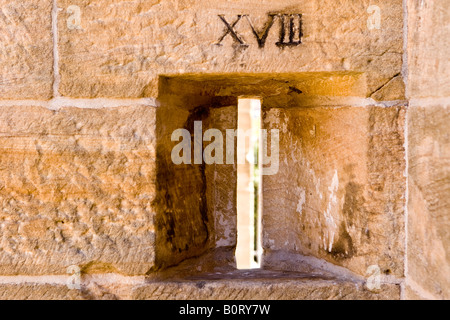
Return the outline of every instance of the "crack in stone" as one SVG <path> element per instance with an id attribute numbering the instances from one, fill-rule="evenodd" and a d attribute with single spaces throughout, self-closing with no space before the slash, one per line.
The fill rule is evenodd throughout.
<path id="1" fill-rule="evenodd" d="M 383 84 L 375 90 L 370 94 L 370 97 L 374 97 L 372 96 L 374 95 L 385 87 L 396 78 L 402 74 L 400 73 L 398 73 L 396 74 Z"/>

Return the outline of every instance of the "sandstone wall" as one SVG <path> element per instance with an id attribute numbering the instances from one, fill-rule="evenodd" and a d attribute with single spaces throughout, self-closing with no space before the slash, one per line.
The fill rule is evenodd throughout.
<path id="1" fill-rule="evenodd" d="M 446 1 L 393 0 L 306 0 L 233 0 L 229 1 L 197 0 L 32 0 L 14 1 L 0 0 L 0 264 L 0 281 L 3 298 L 110 298 L 108 291 L 96 285 L 91 274 L 118 282 L 116 287 L 139 288 L 119 297 L 154 297 L 152 287 L 144 286 L 144 276 L 221 247 L 229 255 L 236 243 L 236 168 L 232 166 L 175 166 L 170 158 L 172 131 L 181 127 L 191 130 L 196 119 L 221 130 L 236 127 L 236 97 L 260 97 L 263 101 L 265 128 L 280 128 L 280 169 L 277 175 L 263 178 L 263 242 L 267 268 L 295 269 L 295 265 L 272 259 L 282 253 L 320 258 L 363 277 L 369 265 L 378 265 L 392 285 L 384 296 L 398 297 L 398 287 L 406 273 L 406 298 L 429 297 L 448 298 L 448 204 L 449 183 L 448 140 L 449 68 L 448 5 Z M 76 265 L 87 280 L 88 293 L 66 289 L 67 268 Z M 290 40 L 286 23 L 292 17 L 294 35 Z M 379 8 L 380 25 L 370 7 Z M 404 9 L 408 9 L 405 46 Z M 365 292 L 358 297 L 377 298 Z M 299 14 L 303 33 L 299 39 Z M 170 284 L 167 290 L 179 290 Z"/>
<path id="2" fill-rule="evenodd" d="M 1 44 L 0 52 L 1 56 L 0 69 L 1 74 L 0 99 L 48 99 L 52 97 L 52 85 L 54 77 L 53 68 L 53 57 L 52 20 L 51 12 L 52 8 L 52 0 L 46 0 L 39 1 L 33 0 L 15 1 L 1 0 L 0 4 L 2 11 L 0 19 L 0 27 L 2 31 L 0 37 Z"/>
<path id="3" fill-rule="evenodd" d="M 153 222 L 155 212 L 151 204 L 155 196 L 155 108 L 146 106 L 126 106 L 109 109 L 87 109 L 67 107 L 55 111 L 42 107 L 22 106 L 0 107 L 0 167 L 0 201 L 1 205 L 0 222 L 1 247 L 0 254 L 0 271 L 2 275 L 25 274 L 65 274 L 68 266 L 77 265 L 83 268 L 98 267 L 105 270 L 134 274 L 144 274 L 154 263 L 155 232 Z"/>
<path id="4" fill-rule="evenodd" d="M 450 299 L 450 250 L 449 246 L 450 240 L 450 199 L 450 139 L 449 134 L 450 112 L 450 13 L 448 1 L 417 1 L 409 0 L 408 5 L 408 95 L 410 102 L 408 117 L 408 181 L 409 197 L 408 201 L 407 252 L 407 297 L 411 298 Z"/>
<path id="5" fill-rule="evenodd" d="M 372 265 L 378 265 L 384 275 L 403 276 L 404 264 L 404 200 L 405 190 L 404 129 L 405 107 L 384 108 L 380 107 L 316 107 L 312 108 L 271 108 L 265 113 L 264 122 L 267 128 L 280 128 L 280 169 L 277 175 L 263 177 L 263 246 L 270 251 L 282 250 L 320 257 L 338 265 L 344 266 L 358 274 L 365 275 L 367 268 Z"/>
<path id="6" fill-rule="evenodd" d="M 403 90 L 396 79 L 400 77 L 402 64 L 403 12 L 401 0 L 388 1 L 376 0 L 339 1 L 251 0 L 214 1 L 210 0 L 123 1 L 119 0 L 57 0 L 60 10 L 58 22 L 58 42 L 61 83 L 59 90 L 62 95 L 74 97 L 130 97 L 157 96 L 158 74 L 206 73 L 227 73 L 333 71 L 367 71 L 368 77 L 367 96 L 373 95 L 380 100 L 385 100 L 381 90 L 396 98 L 403 97 Z M 275 18 L 266 38 L 264 48 L 260 48 L 251 27 L 261 36 L 271 13 L 298 13 L 303 15 L 303 45 L 279 47 L 275 44 L 280 40 L 280 18 Z M 367 21 L 370 15 L 367 10 L 370 5 L 377 5 L 381 9 L 382 25 L 379 29 L 369 30 Z M 82 14 L 79 28 L 67 29 L 67 21 L 73 14 L 66 10 L 71 5 L 79 6 Z M 234 29 L 244 45 L 233 39 L 224 22 L 217 15 L 221 15 L 232 26 L 237 19 L 237 15 L 248 15 L 237 22 Z M 395 93 L 387 90 L 386 86 L 398 89 Z"/>

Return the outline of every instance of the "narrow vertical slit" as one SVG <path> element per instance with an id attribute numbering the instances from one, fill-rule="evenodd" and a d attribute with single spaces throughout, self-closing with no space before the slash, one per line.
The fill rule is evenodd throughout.
<path id="1" fill-rule="evenodd" d="M 239 99 L 238 104 L 237 157 L 237 236 L 236 261 L 238 269 L 251 269 L 260 267 L 261 254 L 260 235 L 261 231 L 260 210 L 261 194 L 260 190 L 261 184 L 260 156 L 261 152 L 260 144 L 261 120 L 261 101 L 258 99 Z"/>

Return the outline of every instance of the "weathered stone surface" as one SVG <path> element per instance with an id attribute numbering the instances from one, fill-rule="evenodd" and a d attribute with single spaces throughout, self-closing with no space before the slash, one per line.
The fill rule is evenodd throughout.
<path id="1" fill-rule="evenodd" d="M 39 107 L 0 107 L 0 114 L 0 223 L 0 274 L 33 274 L 66 273 L 66 268 L 71 265 L 78 265 L 85 271 L 99 272 L 112 271 L 130 274 L 143 274 L 154 264 L 154 234 L 152 201 L 155 195 L 155 108 L 144 106 L 125 106 L 111 109 L 82 109 L 69 107 L 54 111 Z"/>
<path id="2" fill-rule="evenodd" d="M 403 9 L 401 0 L 387 1 L 376 0 L 340 1 L 329 0 L 323 1 L 311 0 L 299 2 L 294 0 L 270 1 L 200 1 L 194 0 L 172 1 L 70 0 L 57 0 L 60 11 L 58 20 L 61 81 L 60 91 L 64 95 L 75 97 L 126 97 L 157 96 L 158 75 L 189 73 L 239 73 L 329 71 L 358 71 L 367 73 L 368 88 L 364 94 L 368 96 L 400 73 L 402 65 L 402 49 Z M 291 14 L 303 14 L 303 36 L 301 45 L 280 47 L 275 44 L 280 41 L 280 17 L 275 17 L 263 48 L 259 47 L 251 26 L 261 35 L 270 13 Z M 380 8 L 381 20 L 380 28 L 369 30 L 368 19 L 373 17 L 367 11 L 370 5 L 376 5 Z M 241 46 L 231 35 L 219 15 L 231 24 L 242 14 L 247 14 L 233 27 L 248 46 Z M 79 28 L 67 25 L 73 21 L 73 11 L 68 11 L 68 6 L 79 5 L 81 16 Z M 216 45 L 224 34 L 223 42 Z"/>
<path id="3" fill-rule="evenodd" d="M 267 300 L 283 299 L 287 300 L 320 299 L 399 299 L 400 293 L 399 285 L 388 282 L 381 279 L 380 287 L 372 291 L 368 290 L 367 283 L 364 279 L 356 277 L 348 271 L 343 273 L 337 267 L 327 263 L 312 266 L 308 260 L 296 261 L 298 270 L 284 271 L 266 269 L 236 270 L 229 258 L 230 249 L 226 248 L 220 248 L 212 251 L 198 258 L 189 259 L 174 267 L 165 270 L 157 274 L 150 274 L 144 283 L 135 283 L 129 291 L 125 291 L 130 299 L 164 299 L 211 300 L 217 299 L 234 300 L 252 300 L 256 299 Z"/>
<path id="4" fill-rule="evenodd" d="M 46 0 L 37 1 L 33 0 L 14 1 L 0 0 L 0 15 L 0 75 L 0 99 L 47 99 L 52 97 L 53 72 L 51 18 L 52 0 Z"/>
<path id="5" fill-rule="evenodd" d="M 132 291 L 133 286 L 144 284 L 144 277 L 132 277 L 122 276 L 115 274 L 101 274 L 97 275 L 89 274 L 82 274 L 75 282 L 72 276 L 31 276 L 0 277 L 0 299 L 5 300 L 108 300 L 129 299 Z"/>
<path id="6" fill-rule="evenodd" d="M 215 164 L 205 165 L 207 194 L 208 198 L 208 209 L 212 214 L 214 221 L 214 239 L 215 247 L 235 247 L 237 239 L 237 223 L 236 219 L 237 205 L 236 189 L 237 177 L 237 170 L 235 164 L 226 164 L 226 155 L 224 150 L 223 156 L 224 164 Z M 208 127 L 221 130 L 225 142 L 226 136 L 226 129 L 232 129 L 237 127 L 237 106 L 227 106 L 223 107 L 210 109 Z M 203 142 L 207 145 L 211 142 Z"/>
<path id="7" fill-rule="evenodd" d="M 403 295 L 403 299 L 406 300 L 436 300 L 440 299 L 436 296 L 434 296 L 428 292 L 425 291 L 421 288 L 417 290 L 417 288 L 415 289 L 410 286 L 411 285 L 406 284 L 404 288 Z"/>
<path id="8" fill-rule="evenodd" d="M 82 292 L 84 291 L 73 289 L 69 289 L 66 285 L 54 284 L 28 283 L 21 283 L 17 284 L 0 284 L 0 299 L 3 300 L 82 300 L 90 297 Z"/>
<path id="9" fill-rule="evenodd" d="M 339 108 L 271 108 L 266 110 L 262 120 L 266 129 L 280 129 L 280 166 L 278 174 L 263 176 L 263 247 L 267 250 L 280 250 L 318 257 L 347 268 L 363 276 L 370 265 L 378 265 L 382 273 L 402 277 L 404 268 L 404 254 L 405 156 L 403 135 L 405 110 L 401 107 L 382 108 L 378 107 L 343 107 Z"/>
<path id="10" fill-rule="evenodd" d="M 138 287 L 133 290 L 132 299 L 141 300 L 141 299 L 152 300 L 232 300 L 340 300 L 382 300 L 386 299 L 395 300 L 399 299 L 400 293 L 399 286 L 395 285 L 382 285 L 380 294 L 373 293 L 365 289 L 363 284 L 330 280 L 313 280 L 309 279 L 303 280 L 277 278 L 273 279 L 265 279 L 245 280 L 241 279 L 231 280 L 212 280 L 208 279 L 195 281 L 159 282 L 150 283 Z"/>
<path id="11" fill-rule="evenodd" d="M 408 215 L 408 276 L 424 290 L 437 297 L 444 299 L 450 299 L 450 232 L 450 135 L 449 131 L 450 115 L 450 106 L 411 107 L 408 112 L 409 160 L 409 178 L 408 182 L 409 190 Z"/>
<path id="12" fill-rule="evenodd" d="M 171 96 L 173 100 L 177 101 L 185 108 L 191 108 L 192 100 L 197 101 L 199 105 L 204 104 L 205 101 L 229 97 L 258 97 L 264 100 L 266 106 L 302 107 L 313 106 L 332 106 L 351 103 L 353 98 L 361 100 L 367 88 L 366 76 L 359 72 L 338 71 L 340 72 L 305 72 L 276 74 L 270 73 L 244 74 L 194 74 L 160 77 L 159 96 Z"/>
<path id="13" fill-rule="evenodd" d="M 444 99 L 450 96 L 450 14 L 448 0 L 345 0 L 261 0 L 166 0 L 58 0 L 58 38 L 61 94 L 72 97 L 160 97 L 161 108 L 130 106 L 108 109 L 79 109 L 69 105 L 57 111 L 27 106 L 4 107 L 13 103 L 3 100 L 0 114 L 0 275 L 13 275 L 10 280 L 0 279 L 0 299 L 181 299 L 326 299 L 355 298 L 360 299 L 399 298 L 399 285 L 385 283 L 379 295 L 366 291 L 363 283 L 311 276 L 315 267 L 299 265 L 296 254 L 323 259 L 364 276 L 369 265 L 376 265 L 396 284 L 406 271 L 403 296 L 407 299 L 450 298 L 449 227 L 450 161 L 449 112 Z M 174 166 L 170 158 L 170 135 L 177 127 L 192 130 L 193 120 L 204 120 L 203 132 L 208 128 L 235 128 L 237 96 L 260 96 L 265 104 L 265 127 L 281 129 L 280 173 L 264 178 L 264 245 L 269 268 L 307 272 L 310 278 L 289 278 L 282 275 L 220 278 L 216 275 L 171 281 L 174 274 L 213 270 L 218 265 L 234 266 L 233 250 L 236 243 L 236 166 L 228 165 Z M 51 99 L 53 81 L 52 0 L 0 1 L 0 100 Z M 81 290 L 71 290 L 61 281 L 54 283 L 36 276 L 36 283 L 14 275 L 66 274 L 68 265 L 79 265 L 85 277 L 100 273 L 142 274 L 178 265 L 163 281 L 134 282 L 86 280 Z M 408 116 L 408 224 L 405 249 L 404 108 L 353 107 L 365 96 L 380 101 L 405 100 L 403 75 L 408 75 L 408 98 L 412 98 Z M 281 16 L 275 16 L 264 45 L 257 45 L 271 14 L 303 13 L 303 42 L 297 46 L 278 46 Z M 368 29 L 368 20 L 377 16 L 367 11 L 371 4 L 380 7 L 380 29 Z M 238 45 L 219 15 L 230 23 L 247 46 Z M 407 30 L 407 65 L 403 64 L 403 32 Z M 201 256 L 199 264 L 188 264 L 186 259 Z M 406 12 L 408 29 L 402 28 Z M 76 16 L 80 8 L 80 25 Z M 238 13 L 244 15 L 235 23 Z"/>
<path id="14" fill-rule="evenodd" d="M 409 72 L 408 77 L 408 95 L 412 98 L 437 97 L 450 97 L 450 15 L 449 4 L 447 0 L 422 1 L 416 0 L 408 0 L 408 68 Z"/>
<path id="15" fill-rule="evenodd" d="M 235 192 L 236 170 L 233 165 L 205 164 L 202 151 L 200 163 L 194 163 L 194 124 L 197 120 L 202 122 L 198 138 L 203 146 L 208 146 L 209 142 L 202 142 L 203 134 L 208 128 L 226 129 L 236 127 L 236 98 L 217 98 L 201 96 L 191 96 L 189 92 L 180 91 L 180 95 L 162 94 L 159 98 L 161 105 L 157 111 L 157 151 L 158 155 L 156 171 L 157 181 L 157 195 L 154 203 L 157 213 L 155 218 L 156 228 L 156 268 L 163 268 L 177 264 L 184 259 L 201 255 L 216 246 L 221 247 L 233 246 L 236 242 L 236 201 Z M 172 134 L 179 129 L 187 130 L 190 138 L 191 156 L 188 163 L 173 163 L 172 152 L 175 146 L 179 145 L 182 139 L 172 141 Z"/>
<path id="16" fill-rule="evenodd" d="M 405 286 L 404 291 L 404 295 L 403 299 L 408 300 L 426 300 L 423 296 L 419 294 L 411 288 L 409 286 Z"/>
<path id="17" fill-rule="evenodd" d="M 380 101 L 389 101 L 400 100 L 404 99 L 405 85 L 404 81 L 402 76 L 398 75 L 387 82 L 378 88 L 371 96 L 374 99 Z"/>
<path id="18" fill-rule="evenodd" d="M 82 276 L 78 289 L 69 287 L 66 283 L 68 279 L 61 279 L 54 281 L 37 277 L 35 281 L 17 281 L 9 282 L 1 278 L 0 289 L 0 299 L 15 300 L 120 300 L 124 299 L 145 300 L 240 300 L 372 300 L 397 300 L 401 297 L 399 285 L 393 284 L 382 284 L 379 290 L 375 292 L 368 290 L 364 281 L 354 281 L 344 280 L 331 276 L 325 276 L 314 273 L 282 272 L 263 270 L 254 271 L 242 270 L 226 272 L 203 273 L 183 279 L 177 278 L 165 280 L 135 279 L 138 277 L 118 277 L 113 274 L 91 276 Z"/>
<path id="19" fill-rule="evenodd" d="M 191 164 L 181 163 L 176 165 L 172 159 L 172 149 L 181 142 L 181 136 L 179 141 L 172 141 L 172 133 L 178 129 L 185 129 L 189 131 L 189 137 L 194 134 L 194 121 L 201 121 L 206 119 L 207 115 L 200 112 L 191 114 L 184 106 L 169 104 L 162 100 L 161 106 L 157 111 L 157 148 L 156 187 L 157 194 L 154 203 L 156 211 L 155 221 L 156 231 L 156 267 L 163 268 L 176 264 L 184 259 L 202 254 L 210 245 L 211 216 L 209 215 L 206 191 L 206 178 L 203 165 L 192 165 L 193 153 L 191 152 Z"/>
<path id="20" fill-rule="evenodd" d="M 265 177 L 263 184 L 263 224 L 265 249 L 291 251 L 323 258 L 363 275 L 371 264 L 379 265 L 384 274 L 403 275 L 404 240 L 404 194 L 405 190 L 403 133 L 404 127 L 404 109 L 400 107 L 385 108 L 375 107 L 351 107 L 331 108 L 307 107 L 312 99 L 303 97 L 303 92 L 315 92 L 314 84 L 327 83 L 333 76 L 322 81 L 318 74 L 288 80 L 286 89 L 282 84 L 278 93 L 272 80 L 263 77 L 259 79 L 243 79 L 236 77 L 236 84 L 222 87 L 216 77 L 202 77 L 203 81 L 186 77 L 165 79 L 161 88 L 160 126 L 163 130 L 158 141 L 162 148 L 158 156 L 167 155 L 164 162 L 172 166 L 169 156 L 174 143 L 169 141 L 169 134 L 178 127 L 187 128 L 191 133 L 193 120 L 203 120 L 208 129 L 212 124 L 213 111 L 227 109 L 216 107 L 227 101 L 227 95 L 237 96 L 251 94 L 254 86 L 266 88 L 267 97 L 261 96 L 266 109 L 265 122 L 267 128 L 281 129 L 281 140 L 280 173 Z M 168 203 L 179 212 L 172 225 L 181 229 L 173 234 L 189 234 L 193 242 L 200 240 L 193 232 L 180 231 L 206 226 L 210 237 L 217 226 L 217 213 L 228 209 L 227 201 L 221 201 L 220 197 L 231 199 L 223 188 L 213 197 L 207 195 L 208 223 L 198 222 L 187 213 L 192 208 L 198 205 L 197 197 L 188 203 L 184 194 L 189 189 L 189 196 L 202 188 L 202 181 L 195 175 L 185 172 L 182 177 L 190 177 L 188 188 L 184 179 L 174 179 L 174 174 L 165 174 L 161 181 L 169 181 L 166 187 L 157 189 L 174 192 L 174 186 L 179 186 L 174 199 L 180 199 Z M 163 214 L 159 215 L 164 222 L 157 235 L 163 236 L 171 230 L 167 207 L 160 202 Z M 210 239 L 208 244 L 198 245 L 198 251 L 185 249 L 186 257 L 197 255 L 214 246 Z M 181 261 L 181 254 L 176 263 L 174 257 L 180 253 L 169 250 L 163 256 L 174 264 Z M 206 166 L 206 183 L 208 187 L 208 177 L 220 177 L 216 169 Z M 234 209 L 224 219 L 225 224 L 234 228 Z M 179 236 L 182 244 L 179 248 L 182 252 L 188 238 Z M 219 206 L 211 209 L 211 201 L 218 201 Z M 182 95 L 176 95 L 177 88 L 181 88 Z M 192 216 L 199 215 L 198 210 L 193 210 Z M 158 244 L 157 251 L 167 246 Z M 234 181 L 231 171 L 226 174 Z M 195 186 L 192 182 L 194 178 L 199 181 Z M 252 85 L 239 85 L 250 81 Z M 331 91 L 324 91 L 324 96 Z M 207 107 L 216 104 L 215 108 Z M 202 169 L 197 165 L 200 174 Z"/>

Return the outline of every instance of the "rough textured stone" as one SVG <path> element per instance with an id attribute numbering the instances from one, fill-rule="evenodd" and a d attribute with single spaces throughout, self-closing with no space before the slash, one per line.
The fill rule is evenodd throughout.
<path id="1" fill-rule="evenodd" d="M 366 281 L 348 271 L 343 273 L 338 269 L 342 269 L 325 262 L 318 265 L 307 260 L 297 261 L 298 270 L 286 271 L 262 269 L 242 270 L 237 270 L 229 259 L 230 248 L 220 248 L 211 251 L 201 257 L 186 260 L 174 267 L 149 275 L 144 283 L 135 283 L 128 294 L 131 299 L 162 299 L 213 300 L 217 299 L 234 300 L 250 300 L 259 299 L 263 300 L 330 299 L 399 299 L 400 291 L 399 285 L 382 280 L 380 288 L 372 291 L 368 290 Z"/>
<path id="2" fill-rule="evenodd" d="M 405 85 L 403 78 L 399 75 L 398 75 L 387 82 L 381 86 L 375 91 L 372 93 L 371 97 L 376 100 L 381 101 L 387 101 L 400 100 L 404 99 Z"/>
<path id="3" fill-rule="evenodd" d="M 214 221 L 214 237 L 215 247 L 235 247 L 237 239 L 237 223 L 236 219 L 237 205 L 236 189 L 237 177 L 237 170 L 235 164 L 226 164 L 226 156 L 224 151 L 223 157 L 224 164 L 213 164 L 205 166 L 209 211 L 212 213 Z M 212 108 L 210 111 L 208 127 L 221 130 L 224 139 L 226 139 L 226 129 L 232 129 L 237 127 L 237 106 L 224 106 L 226 107 Z M 209 141 L 203 144 L 209 144 Z"/>
<path id="4" fill-rule="evenodd" d="M 163 101 L 157 111 L 157 148 L 156 187 L 157 195 L 154 202 L 157 214 L 155 218 L 156 232 L 156 265 L 161 268 L 176 264 L 189 257 L 201 254 L 204 250 L 208 249 L 210 239 L 209 235 L 211 218 L 208 211 L 206 193 L 206 179 L 203 166 L 182 163 L 177 165 L 173 163 L 171 155 L 173 148 L 180 142 L 171 140 L 172 134 L 175 130 L 185 128 L 193 135 L 194 120 L 203 120 L 208 116 L 200 114 L 190 114 L 189 110 L 173 105 L 167 106 Z"/>
<path id="5" fill-rule="evenodd" d="M 449 199 L 450 189 L 449 119 L 448 102 L 444 102 L 450 95 L 450 14 L 448 1 L 443 0 L 429 1 L 407 0 L 408 16 L 408 98 L 428 98 L 417 102 L 413 103 L 408 112 L 409 177 L 408 182 L 409 195 L 408 212 L 406 299 L 431 299 L 435 298 L 450 299 L 449 229 L 450 205 Z"/>
<path id="6" fill-rule="evenodd" d="M 407 300 L 425 300 L 424 297 L 423 297 L 408 286 L 405 286 L 404 291 L 404 299 Z"/>
<path id="7" fill-rule="evenodd" d="M 286 279 L 279 277 L 274 279 L 264 279 L 246 280 L 240 279 L 230 280 L 213 280 L 207 279 L 195 281 L 169 282 L 156 282 L 143 285 L 134 289 L 132 295 L 132 299 L 161 300 L 169 299 L 174 300 L 290 300 L 340 300 L 368 300 L 399 299 L 400 293 L 399 286 L 395 285 L 383 285 L 379 294 L 365 290 L 363 284 L 330 280 L 314 280 L 308 279 L 304 280 Z"/>
<path id="8" fill-rule="evenodd" d="M 400 73 L 402 65 L 402 46 L 403 12 L 401 0 L 387 1 L 376 0 L 340 1 L 329 0 L 323 1 L 311 0 L 299 2 L 294 0 L 268 1 L 219 1 L 175 0 L 168 1 L 74 0 L 57 0 L 60 10 L 58 22 L 61 81 L 60 91 L 64 95 L 75 97 L 126 97 L 157 96 L 158 75 L 189 73 L 239 73 L 329 71 L 355 71 L 367 73 L 368 86 L 365 95 L 369 96 Z M 218 15 L 222 15 L 232 25 L 238 14 L 246 14 L 257 32 L 261 32 L 271 13 L 303 13 L 303 43 L 298 46 L 278 47 L 281 18 L 276 17 L 267 37 L 264 48 L 260 49 L 247 17 L 243 17 L 234 27 L 249 46 L 241 46 L 227 33 L 220 45 L 216 44 L 228 29 Z M 380 29 L 368 29 L 368 19 L 372 16 L 367 11 L 370 5 L 379 5 L 381 16 Z M 66 9 L 71 5 L 80 6 L 81 20 L 79 28 L 68 28 L 67 21 L 74 14 Z"/>
<path id="9" fill-rule="evenodd" d="M 363 73 L 355 72 L 341 71 L 337 72 L 303 72 L 278 74 L 268 73 L 242 74 L 194 74 L 160 77 L 159 96 L 171 96 L 173 100 L 182 102 L 185 108 L 192 108 L 192 99 L 202 103 L 215 97 L 258 97 L 264 99 L 265 105 L 271 105 L 271 101 L 277 106 L 301 107 L 310 106 L 348 104 L 354 98 L 364 97 L 367 89 L 367 79 Z"/>
<path id="10" fill-rule="evenodd" d="M 52 284 L 30 283 L 20 283 L 18 284 L 0 284 L 0 299 L 3 300 L 82 300 L 90 296 L 85 294 L 80 290 L 70 289 L 65 285 Z"/>
<path id="11" fill-rule="evenodd" d="M 408 119 L 409 151 L 409 170 L 408 235 L 408 278 L 410 278 L 426 291 L 437 297 L 444 299 L 450 299 L 450 281 L 449 277 L 450 271 L 450 201 L 449 197 L 450 191 L 450 135 L 449 131 L 450 115 L 450 106 L 413 107 L 409 109 Z"/>
<path id="12" fill-rule="evenodd" d="M 382 273 L 402 277 L 404 268 L 404 230 L 405 158 L 403 130 L 405 109 L 401 107 L 384 108 L 376 107 L 344 107 L 340 108 L 266 108 L 263 118 L 265 129 L 280 129 L 280 166 L 278 174 L 263 176 L 263 247 L 267 250 L 281 250 L 316 256 L 345 267 L 363 276 L 370 265 L 378 265 Z"/>
<path id="13" fill-rule="evenodd" d="M 0 99 L 49 99 L 52 95 L 53 72 L 51 18 L 52 0 L 28 0 L 18 1 L 0 0 L 0 44 Z"/>
<path id="14" fill-rule="evenodd" d="M 154 264 L 154 234 L 152 201 L 155 195 L 155 108 L 146 106 L 131 106 L 109 109 L 82 109 L 69 107 L 56 111 L 40 107 L 0 107 L 0 203 L 2 209 L 0 215 L 0 274 L 31 274 L 66 273 L 66 268 L 71 265 L 79 265 L 83 270 L 97 272 L 112 271 L 133 274 L 144 274 Z"/>
<path id="15" fill-rule="evenodd" d="M 74 283 L 72 276 L 40 276 L 26 277 L 22 276 L 10 277 L 0 277 L 0 299 L 5 300 L 109 300 L 128 299 L 130 298 L 133 286 L 144 284 L 144 277 L 126 277 L 115 274 L 103 274 L 95 275 L 81 274 L 80 278 Z"/>
<path id="16" fill-rule="evenodd" d="M 157 121 L 162 129 L 158 141 L 162 148 L 158 156 L 167 155 L 164 162 L 172 166 L 169 156 L 174 143 L 169 141 L 169 137 L 175 128 L 188 128 L 191 133 L 193 117 L 211 125 L 212 110 L 226 110 L 222 108 L 203 107 L 229 102 L 228 95 L 241 96 L 256 92 L 254 86 L 265 89 L 261 98 L 266 112 L 264 119 L 267 128 L 280 129 L 281 143 L 280 172 L 263 178 L 263 217 L 264 245 L 266 250 L 282 250 L 320 257 L 363 275 L 371 264 L 379 265 L 384 274 L 403 276 L 404 237 L 404 224 L 405 160 L 403 131 L 404 127 L 404 108 L 356 107 L 305 107 L 315 99 L 302 98 L 303 92 L 317 92 L 316 87 L 334 79 L 333 74 L 323 80 L 319 74 L 315 80 L 312 74 L 288 80 L 276 90 L 276 80 L 263 77 L 258 79 L 236 77 L 234 86 L 221 85 L 218 77 L 200 77 L 166 78 L 160 88 L 161 116 Z M 183 177 L 189 177 L 189 188 L 185 186 L 187 182 L 181 178 L 173 180 L 175 174 L 163 174 L 161 180 L 170 182 L 162 189 L 174 193 L 174 186 L 179 186 L 171 202 L 164 201 L 158 204 L 162 223 L 157 234 L 162 237 L 172 229 L 168 216 L 167 204 L 180 212 L 172 225 L 181 229 L 173 234 L 179 234 L 182 245 L 177 247 L 187 255 L 180 255 L 177 261 L 173 260 L 178 253 L 168 250 L 164 257 L 176 264 L 184 257 L 198 255 L 215 246 L 210 241 L 208 245 L 199 243 L 196 250 L 191 250 L 192 246 L 185 247 L 187 238 L 181 234 L 188 234 L 194 242 L 200 239 L 195 233 L 186 231 L 204 225 L 211 237 L 217 227 L 217 214 L 228 208 L 227 201 L 218 201 L 219 206 L 211 210 L 211 201 L 217 201 L 220 197 L 231 198 L 221 191 L 214 197 L 207 197 L 208 213 L 208 224 L 189 218 L 186 212 L 199 204 L 195 196 L 189 203 L 183 194 L 189 189 L 189 196 L 202 190 L 203 181 L 189 172 L 182 173 Z M 234 210 L 230 210 L 224 221 L 226 225 L 235 227 Z M 209 172 L 214 172 L 215 177 L 219 176 L 217 170 L 209 168 Z M 331 93 L 322 86 L 323 96 Z M 199 216 L 198 210 L 193 210 L 192 217 Z M 184 94 L 176 96 L 177 88 Z M 198 180 L 197 185 L 191 184 L 194 178 Z M 202 172 L 201 166 L 197 164 L 197 171 Z M 158 243 L 157 248 L 166 247 Z M 162 193 L 160 199 L 167 199 Z"/>
<path id="17" fill-rule="evenodd" d="M 415 287 L 416 288 L 414 288 L 408 284 L 407 283 L 404 287 L 403 294 L 403 299 L 406 300 L 437 300 L 440 298 L 439 297 L 427 291 L 424 291 L 424 289 Z M 408 276 L 408 281 L 409 283 L 410 279 Z"/>
<path id="18" fill-rule="evenodd" d="M 0 299 L 200 299 L 398 299 L 400 278 L 406 273 L 403 295 L 406 299 L 450 298 L 449 227 L 450 162 L 449 113 L 445 100 L 450 96 L 450 15 L 448 0 L 342 0 L 243 0 L 42 0 L 0 1 L 0 101 L 0 295 Z M 174 166 L 170 158 L 170 135 L 177 127 L 192 130 L 193 120 L 204 120 L 204 130 L 215 127 L 222 130 L 236 127 L 236 100 L 238 96 L 263 98 L 265 127 L 281 129 L 280 173 L 264 178 L 264 243 L 267 268 L 306 272 L 304 276 L 262 270 L 250 274 L 227 270 L 227 275 L 215 273 L 217 265 L 233 268 L 236 239 L 236 167 L 232 165 Z M 61 83 L 54 83 L 68 97 L 160 97 L 161 109 L 133 105 L 107 109 L 77 109 L 69 105 L 57 111 L 32 106 L 17 106 L 8 100 L 52 98 L 54 58 L 58 59 Z M 278 47 L 281 17 L 275 16 L 264 45 L 257 42 L 272 14 L 303 13 L 303 42 L 297 46 Z M 378 265 L 388 282 L 378 294 L 364 290 L 364 282 L 313 273 L 327 261 L 345 276 L 365 275 L 369 265 Z M 56 283 L 42 274 L 66 274 L 68 265 L 80 265 L 84 281 L 81 290 L 70 290 L 58 276 Z M 405 100 L 403 75 L 408 76 L 406 83 L 410 105 L 405 129 L 403 101 L 397 101 L 394 108 L 356 107 L 366 96 L 379 101 Z M 376 15 L 367 11 L 371 4 L 380 7 L 380 29 L 368 29 L 368 21 Z M 221 14 L 249 46 L 238 45 L 221 19 Z M 56 29 L 58 42 L 53 44 L 52 5 L 54 1 L 59 8 Z M 405 164 L 404 131 L 408 133 L 408 185 L 404 176 Z M 118 276 L 109 273 L 149 274 L 147 281 Z M 406 184 L 409 197 L 405 246 L 404 204 Z M 234 24 L 237 14 L 249 14 Z M 403 61 L 403 37 L 408 40 Z M 74 16 L 80 8 L 80 25 Z M 53 58 L 53 45 L 60 53 Z M 193 276 L 192 272 L 212 272 Z"/>
<path id="19" fill-rule="evenodd" d="M 224 129 L 236 127 L 236 98 L 220 98 L 193 96 L 188 92 L 180 91 L 187 95 L 160 95 L 159 99 L 161 104 L 157 112 L 157 196 L 154 202 L 157 214 L 155 218 L 156 226 L 156 267 L 161 268 L 177 264 L 184 259 L 199 255 L 216 246 L 235 246 L 236 228 L 235 215 L 236 207 L 235 186 L 232 182 L 236 180 L 235 169 L 233 165 L 208 165 L 203 160 L 203 153 L 199 164 L 194 164 L 194 121 L 202 121 L 201 139 L 205 131 L 210 128 Z M 181 141 L 171 141 L 172 133 L 178 129 L 186 129 L 190 133 L 191 153 L 190 163 L 175 164 L 172 160 L 172 150 Z M 210 144 L 206 142 L 202 146 Z"/>
<path id="20" fill-rule="evenodd" d="M 449 4 L 447 0 L 422 1 L 418 0 L 408 0 L 408 67 L 409 71 L 408 78 L 408 95 L 412 98 L 437 97 L 450 97 L 450 15 Z"/>
<path id="21" fill-rule="evenodd" d="M 311 273 L 285 272 L 262 270 L 253 271 L 243 270 L 235 270 L 227 272 L 201 273 L 182 279 L 176 277 L 170 280 L 134 279 L 130 277 L 118 277 L 112 274 L 94 276 L 90 275 L 80 277 L 80 289 L 71 289 L 64 283 L 69 278 L 53 282 L 49 278 L 45 281 L 38 278 L 34 280 L 9 282 L 1 278 L 0 289 L 0 298 L 11 300 L 120 300 L 124 299 L 145 300 L 256 300 L 324 300 L 328 299 L 357 300 L 383 300 L 387 299 L 396 300 L 400 299 L 400 289 L 398 284 L 382 284 L 379 290 L 375 292 L 368 290 L 364 281 L 350 281 L 331 276 L 325 276 L 318 273 Z"/>

